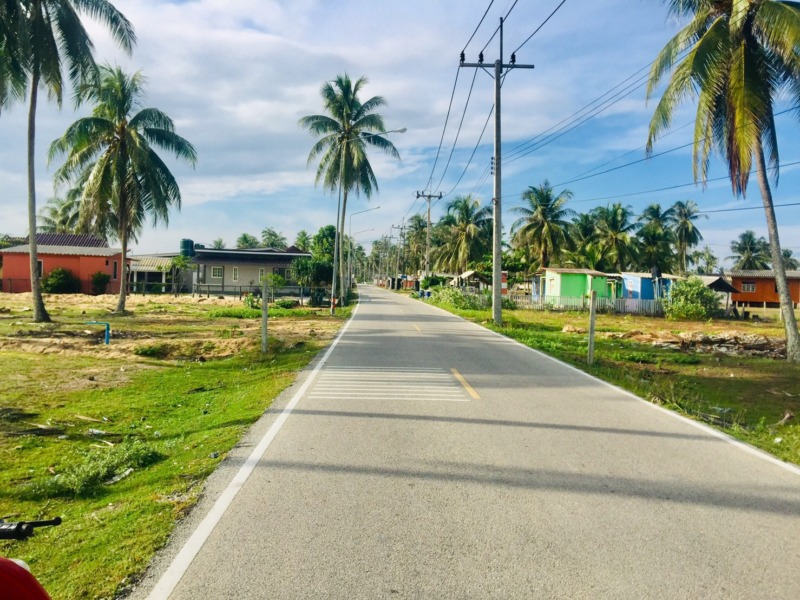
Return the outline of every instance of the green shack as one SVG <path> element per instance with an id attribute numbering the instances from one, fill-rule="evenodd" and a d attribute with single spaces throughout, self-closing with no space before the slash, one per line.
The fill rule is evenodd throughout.
<path id="1" fill-rule="evenodd" d="M 564 268 L 547 268 L 540 276 L 540 288 L 542 296 L 553 297 L 566 297 L 581 298 L 588 297 L 593 289 L 596 293 L 598 298 L 613 298 L 615 285 L 609 285 L 609 278 L 608 274 L 590 269 Z"/>

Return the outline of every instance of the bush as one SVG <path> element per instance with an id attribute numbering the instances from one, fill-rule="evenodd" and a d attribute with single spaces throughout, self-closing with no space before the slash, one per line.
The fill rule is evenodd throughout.
<path id="1" fill-rule="evenodd" d="M 320 288 L 314 288 L 311 292 L 309 300 L 310 306 L 315 307 L 322 306 L 325 300 L 325 293 L 324 289 Z"/>
<path id="2" fill-rule="evenodd" d="M 274 302 L 274 305 L 279 308 L 286 309 L 291 309 L 298 305 L 297 301 L 290 299 L 281 299 Z"/>
<path id="3" fill-rule="evenodd" d="M 111 278 L 109 274 L 101 272 L 97 272 L 91 275 L 91 284 L 92 294 L 97 295 L 105 294 L 109 283 Z"/>
<path id="4" fill-rule="evenodd" d="M 243 303 L 247 309 L 260 310 L 262 305 L 260 295 L 252 294 L 245 294 L 243 297 Z"/>
<path id="5" fill-rule="evenodd" d="M 451 287 L 443 287 L 432 290 L 431 301 L 438 303 L 448 304 L 457 309 L 464 310 L 480 310 L 487 307 L 485 296 L 481 295 L 468 294 L 457 288 Z"/>
<path id="6" fill-rule="evenodd" d="M 429 288 L 445 285 L 447 278 L 440 276 L 432 275 L 426 277 L 421 280 L 420 287 L 422 289 L 431 289 Z"/>
<path id="7" fill-rule="evenodd" d="M 710 318 L 718 308 L 719 298 L 714 291 L 706 287 L 698 277 L 692 277 L 687 280 L 680 280 L 673 282 L 669 298 L 664 304 L 664 311 L 667 318 L 673 320 L 704 320 Z"/>
<path id="8" fill-rule="evenodd" d="M 143 345 L 134 347 L 133 351 L 135 355 L 151 358 L 163 359 L 170 355 L 171 348 L 168 344 L 162 343 Z"/>
<path id="9" fill-rule="evenodd" d="M 79 278 L 70 271 L 63 268 L 55 268 L 46 276 L 41 280 L 41 288 L 43 292 L 56 294 L 79 293 L 81 290 L 81 284 Z"/>

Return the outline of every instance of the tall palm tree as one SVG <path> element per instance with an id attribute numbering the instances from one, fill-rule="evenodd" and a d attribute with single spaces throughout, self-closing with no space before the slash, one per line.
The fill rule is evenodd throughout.
<path id="1" fill-rule="evenodd" d="M 98 20 L 109 29 L 113 38 L 122 49 L 130 53 L 135 42 L 135 36 L 132 25 L 108 0 L 20 0 L 21 16 L 20 31 L 24 39 L 22 55 L 29 92 L 27 171 L 28 179 L 28 209 L 31 283 L 33 299 L 34 321 L 41 322 L 50 320 L 43 302 L 37 265 L 35 172 L 35 135 L 36 113 L 40 87 L 44 88 L 60 107 L 63 97 L 64 81 L 63 74 L 67 73 L 73 86 L 79 86 L 96 77 L 96 66 L 93 55 L 93 45 L 79 15 L 84 13 Z"/>
<path id="2" fill-rule="evenodd" d="M 766 270 L 770 268 L 770 255 L 769 246 L 766 240 L 762 237 L 756 238 L 755 234 L 752 230 L 748 230 L 739 235 L 738 239 L 731 242 L 731 251 L 733 254 L 727 258 L 733 260 L 734 264 L 733 268 L 737 270 Z"/>
<path id="3" fill-rule="evenodd" d="M 699 215 L 699 208 L 696 203 L 691 200 L 685 201 L 677 201 L 672 208 L 674 215 L 673 229 L 675 240 L 676 249 L 678 254 L 680 273 L 687 273 L 687 259 L 688 249 L 699 244 L 703 237 L 697 228 L 695 223 L 701 216 L 707 218 L 707 215 Z"/>
<path id="4" fill-rule="evenodd" d="M 698 274 L 713 274 L 719 265 L 719 260 L 708 245 L 701 250 L 699 250 L 692 253 L 692 262 L 696 265 Z"/>
<path id="5" fill-rule="evenodd" d="M 24 55 L 24 12 L 22 4 L 17 0 L 0 0 L 0 114 L 6 106 L 23 98 L 26 90 L 26 73 Z"/>
<path id="6" fill-rule="evenodd" d="M 306 230 L 302 230 L 297 233 L 294 243 L 295 247 L 302 251 L 308 251 L 311 247 L 312 243 L 312 239 Z"/>
<path id="7" fill-rule="evenodd" d="M 38 231 L 44 233 L 78 233 L 80 220 L 80 197 L 74 195 L 68 196 L 51 198 L 42 209 L 38 217 L 39 224 Z"/>
<path id="8" fill-rule="evenodd" d="M 669 231 L 674 224 L 675 218 L 675 211 L 674 207 L 662 211 L 660 203 L 650 203 L 644 210 L 639 217 L 639 222 L 642 223 L 642 227 L 665 231 Z"/>
<path id="9" fill-rule="evenodd" d="M 636 236 L 637 249 L 636 253 L 636 265 L 639 270 L 648 272 L 654 267 L 658 267 L 661 272 L 668 273 L 672 270 L 674 263 L 674 254 L 672 248 L 673 237 L 669 229 L 663 229 L 656 225 L 649 223 L 640 229 Z"/>
<path id="10" fill-rule="evenodd" d="M 288 244 L 286 237 L 281 233 L 272 228 L 266 227 L 262 232 L 261 242 L 264 247 L 279 249 L 285 249 Z"/>
<path id="11" fill-rule="evenodd" d="M 563 190 L 556 195 L 549 181 L 545 180 L 539 187 L 530 186 L 522 195 L 522 199 L 528 205 L 512 208 L 513 213 L 521 215 L 514 223 L 511 230 L 513 236 L 518 239 L 517 244 L 527 242 L 538 250 L 540 269 L 549 266 L 551 258 L 557 257 L 562 250 L 567 247 L 567 233 L 571 225 L 567 218 L 576 215 L 575 211 L 563 207 L 573 195 L 570 190 Z"/>
<path id="12" fill-rule="evenodd" d="M 91 215 L 107 215 L 114 226 L 114 236 L 121 242 L 123 275 L 116 312 L 124 314 L 127 292 L 127 256 L 129 240 L 135 240 L 149 216 L 155 226 L 161 221 L 168 225 L 170 207 L 180 208 L 181 198 L 179 186 L 173 175 L 153 147 L 158 147 L 194 165 L 197 159 L 196 150 L 187 140 L 176 134 L 173 120 L 160 110 L 151 107 L 138 110 L 143 92 L 143 77 L 140 72 L 128 76 L 120 67 L 101 66 L 97 78 L 79 88 L 80 99 L 95 104 L 91 116 L 79 119 L 69 127 L 62 137 L 51 143 L 49 155 L 51 161 L 57 156 L 66 155 L 65 163 L 55 172 L 56 182 L 65 183 L 84 173 L 88 173 L 83 187 L 82 206 Z"/>
<path id="13" fill-rule="evenodd" d="M 367 147 L 373 147 L 399 159 L 399 153 L 391 141 L 379 135 L 386 132 L 382 116 L 374 111 L 387 103 L 381 96 L 374 96 L 362 103 L 358 94 L 368 82 L 367 78 L 362 76 L 353 83 L 346 73 L 337 76 L 334 80 L 323 84 L 320 90 L 326 115 L 310 115 L 300 119 L 299 125 L 317 136 L 322 136 L 313 146 L 308 157 L 308 165 L 320 156 L 316 174 L 315 183 L 323 182 L 324 189 L 334 192 L 339 189 L 342 196 L 340 221 L 337 225 L 339 233 L 338 262 L 339 266 L 340 290 L 344 291 L 343 245 L 347 199 L 350 192 L 362 193 L 369 199 L 378 189 L 378 183 L 367 155 Z"/>
<path id="14" fill-rule="evenodd" d="M 456 197 L 448 204 L 445 215 L 442 220 L 444 223 L 442 232 L 443 238 L 441 246 L 437 248 L 436 257 L 437 269 L 454 272 L 462 273 L 468 269 L 470 263 L 481 259 L 491 246 L 491 228 L 492 218 L 491 207 L 487 205 L 482 206 L 480 201 L 470 195 Z"/>
<path id="15" fill-rule="evenodd" d="M 793 256 L 793 250 L 785 248 L 782 251 L 782 259 L 783 265 L 785 270 L 790 271 L 797 271 L 800 267 L 800 262 L 797 258 Z"/>
<path id="16" fill-rule="evenodd" d="M 652 94 L 665 74 L 671 70 L 672 75 L 657 106 L 651 122 L 647 145 L 650 152 L 658 135 L 669 126 L 676 108 L 685 98 L 698 97 L 692 160 L 695 179 L 706 182 L 710 152 L 715 147 L 726 161 L 734 193 L 745 196 L 751 169 L 755 168 L 766 216 L 770 249 L 787 341 L 787 360 L 800 363 L 800 337 L 782 261 L 782 254 L 766 164 L 768 160 L 777 182 L 779 161 L 773 106 L 777 99 L 788 97 L 794 107 L 800 103 L 800 3 L 779 0 L 664 0 L 672 14 L 690 19 L 689 23 L 670 40 L 654 61 L 648 86 L 648 97 Z"/>
<path id="17" fill-rule="evenodd" d="M 416 270 L 424 268 L 427 234 L 427 220 L 420 214 L 413 214 L 410 219 L 407 227 L 406 238 L 408 246 L 408 253 L 412 267 Z"/>
<path id="18" fill-rule="evenodd" d="M 615 203 L 606 207 L 597 207 L 594 211 L 597 221 L 597 241 L 617 272 L 622 272 L 635 262 L 635 246 L 633 236 L 639 226 L 632 220 L 633 214 L 630 206 L 623 206 L 619 203 Z"/>
<path id="19" fill-rule="evenodd" d="M 258 248 L 260 245 L 258 238 L 248 233 L 243 233 L 236 239 L 236 249 L 251 249 Z"/>

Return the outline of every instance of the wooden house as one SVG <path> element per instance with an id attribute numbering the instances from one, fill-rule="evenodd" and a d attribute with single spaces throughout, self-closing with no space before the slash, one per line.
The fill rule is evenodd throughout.
<path id="1" fill-rule="evenodd" d="M 653 278 L 652 273 L 626 272 L 621 273 L 622 281 L 622 290 L 621 297 L 630 300 L 651 300 L 664 298 L 668 296 L 673 282 L 681 277 L 667 274 L 663 274 L 658 278 Z"/>
<path id="2" fill-rule="evenodd" d="M 780 302 L 773 270 L 760 270 L 758 271 L 733 271 L 729 273 L 733 287 L 740 291 L 731 295 L 731 300 L 738 306 L 751 306 L 778 307 Z M 800 271 L 787 271 L 786 276 L 792 301 L 795 307 L 800 303 Z"/>
<path id="3" fill-rule="evenodd" d="M 614 298 L 614 285 L 609 285 L 609 278 L 608 274 L 589 269 L 561 268 L 549 267 L 539 274 L 539 283 L 537 291 L 539 295 L 549 297 L 566 297 L 581 298 L 588 297 L 592 291 L 597 292 L 597 298 Z"/>

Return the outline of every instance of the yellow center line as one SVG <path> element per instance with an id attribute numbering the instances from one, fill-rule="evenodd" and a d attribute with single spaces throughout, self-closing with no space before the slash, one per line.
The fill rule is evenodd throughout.
<path id="1" fill-rule="evenodd" d="M 480 400 L 480 396 L 478 394 L 470 384 L 466 380 L 460 373 L 457 369 L 451 367 L 451 371 L 456 378 L 462 385 L 472 398 L 476 400 Z"/>
<path id="2" fill-rule="evenodd" d="M 414 326 L 416 330 L 421 332 L 421 330 L 419 326 L 415 324 L 414 325 Z"/>

